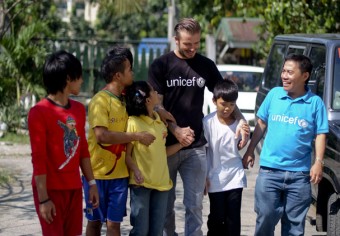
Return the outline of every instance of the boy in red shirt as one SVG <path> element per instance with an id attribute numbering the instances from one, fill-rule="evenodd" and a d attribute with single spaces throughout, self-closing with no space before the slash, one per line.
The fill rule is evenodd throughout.
<path id="1" fill-rule="evenodd" d="M 99 198 L 95 180 L 93 176 L 87 142 L 85 135 L 85 126 L 86 118 L 85 107 L 79 102 L 69 99 L 70 94 L 78 95 L 83 81 L 82 76 L 82 67 L 80 61 L 73 55 L 64 51 L 59 51 L 50 55 L 45 62 L 43 72 L 43 82 L 48 95 L 35 106 L 30 111 L 28 115 L 28 124 L 32 153 L 33 175 L 32 180 L 33 194 L 35 206 L 39 217 L 43 235 L 82 235 L 82 229 L 83 214 L 82 205 L 82 187 L 79 166 L 90 186 L 89 191 L 89 200 L 94 208 L 98 207 Z"/>

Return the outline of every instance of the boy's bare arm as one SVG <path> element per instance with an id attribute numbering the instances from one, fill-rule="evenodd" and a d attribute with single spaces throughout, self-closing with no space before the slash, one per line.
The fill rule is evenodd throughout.
<path id="1" fill-rule="evenodd" d="M 241 140 L 239 144 L 239 147 L 242 148 L 247 144 L 249 139 L 250 133 L 250 128 L 247 130 L 242 128 L 243 124 L 247 124 L 247 122 L 243 115 L 237 106 L 238 105 L 236 105 L 234 110 L 232 114 L 233 115 L 235 119 L 239 121 L 239 124 L 236 130 L 236 137 L 237 139 L 240 134 L 241 136 Z"/>
<path id="2" fill-rule="evenodd" d="M 254 154 L 256 146 L 263 136 L 266 130 L 267 126 L 267 124 L 263 121 L 260 119 L 258 119 L 252 138 L 245 153 L 243 157 L 243 164 L 244 168 L 248 169 L 248 165 L 251 165 L 249 166 L 253 167 L 255 159 L 255 154 Z"/>
<path id="3" fill-rule="evenodd" d="M 46 175 L 37 175 L 36 177 L 35 175 L 35 180 L 38 194 L 39 206 L 39 213 L 44 220 L 49 224 L 53 222 L 53 218 L 56 214 L 56 209 L 54 204 L 50 199 L 47 192 L 46 181 Z"/>
<path id="4" fill-rule="evenodd" d="M 132 158 L 132 154 L 133 146 L 130 142 L 129 144 L 128 142 L 126 150 L 125 162 L 128 168 L 129 169 L 134 172 L 134 178 L 137 184 L 141 184 L 145 181 L 144 180 L 143 176 L 135 162 Z"/>
<path id="5" fill-rule="evenodd" d="M 82 171 L 83 174 L 88 182 L 93 181 L 94 180 L 94 176 L 92 170 L 90 158 L 81 158 L 80 163 L 80 167 Z M 89 192 L 89 203 L 91 203 L 93 208 L 94 209 L 98 207 L 99 205 L 99 196 L 96 184 L 94 183 L 90 185 Z"/>
<path id="6" fill-rule="evenodd" d="M 138 141 L 143 144 L 147 146 L 151 144 L 155 139 L 155 136 L 147 132 L 118 132 L 110 131 L 105 127 L 101 126 L 97 126 L 93 128 L 98 143 L 107 144 L 119 144 L 128 143 L 134 141 Z"/>

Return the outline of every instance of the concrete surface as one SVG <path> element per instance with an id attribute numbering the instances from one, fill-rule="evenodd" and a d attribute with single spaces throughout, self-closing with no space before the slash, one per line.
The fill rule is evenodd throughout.
<path id="1" fill-rule="evenodd" d="M 5 143 L 0 143 L 0 170 L 7 173 L 11 176 L 7 184 L 0 184 L 0 235 L 5 236 L 29 236 L 41 235 L 41 231 L 33 203 L 31 185 L 30 185 L 32 169 L 30 155 L 30 147 L 27 145 L 16 145 Z M 241 216 L 242 220 L 241 235 L 245 235 L 249 236 L 254 234 L 255 222 L 256 215 L 253 210 L 254 198 L 254 188 L 258 167 L 257 165 L 252 169 L 246 171 L 248 182 L 248 188 L 245 188 L 243 192 L 242 211 Z M 183 196 L 182 183 L 180 182 L 177 185 L 176 215 L 177 231 L 180 236 L 184 235 L 184 208 L 182 202 Z M 207 232 L 206 223 L 209 212 L 209 199 L 205 196 L 204 201 L 203 217 L 204 221 L 203 230 L 205 236 Z M 315 227 L 306 222 L 305 235 L 309 236 L 326 235 L 325 233 L 316 232 Z M 122 224 L 122 235 L 127 235 L 130 229 L 129 218 L 127 216 Z M 315 218 L 315 209 L 311 208 L 308 215 Z M 275 235 L 280 235 L 280 227 L 278 224 Z M 105 228 L 103 226 L 102 235 L 105 235 Z M 87 222 L 84 218 L 84 230 Z"/>

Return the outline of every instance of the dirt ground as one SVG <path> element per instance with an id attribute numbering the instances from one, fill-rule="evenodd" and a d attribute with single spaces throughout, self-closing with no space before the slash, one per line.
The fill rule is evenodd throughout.
<path id="1" fill-rule="evenodd" d="M 32 167 L 31 160 L 31 151 L 29 145 L 19 145 L 8 143 L 0 142 L 0 171 L 4 172 L 10 176 L 9 182 L 4 184 L 0 184 L 0 236 L 30 236 L 41 235 L 41 230 L 35 210 L 33 202 L 31 184 Z M 241 236 L 247 236 L 254 235 L 255 221 L 256 215 L 253 210 L 254 198 L 254 190 L 258 167 L 257 161 L 254 168 L 246 171 L 248 182 L 248 187 L 244 189 L 243 194 L 241 214 L 242 225 L 241 226 Z M 179 236 L 184 236 L 184 207 L 182 203 L 183 199 L 183 188 L 181 178 L 178 177 L 175 206 L 177 231 Z M 207 231 L 206 224 L 207 217 L 209 213 L 209 200 L 206 196 L 203 201 L 203 225 L 202 229 L 205 236 Z M 306 222 L 305 233 L 306 236 L 326 235 L 326 233 L 315 232 L 315 227 Z M 128 235 L 130 228 L 129 216 L 125 217 L 121 227 L 122 235 Z M 280 235 L 280 224 L 277 225 L 275 235 L 276 236 Z M 310 209 L 310 214 L 315 216 L 315 210 Z M 85 232 L 86 220 L 84 217 L 84 227 L 83 232 Z M 105 227 L 103 227 L 102 236 L 106 233 Z M 127 214 L 129 215 L 129 199 L 128 202 L 128 210 Z"/>

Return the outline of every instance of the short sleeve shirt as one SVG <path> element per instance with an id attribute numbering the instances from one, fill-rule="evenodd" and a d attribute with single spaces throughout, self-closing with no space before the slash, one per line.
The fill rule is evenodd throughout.
<path id="1" fill-rule="evenodd" d="M 92 128 L 100 126 L 105 127 L 110 131 L 121 132 L 125 132 L 128 118 L 125 105 L 122 101 L 106 92 L 102 90 L 95 95 L 91 100 L 89 107 L 88 117 L 89 123 L 89 132 L 88 141 L 91 158 L 91 163 L 95 179 L 110 179 L 123 178 L 128 176 L 128 171 L 125 162 L 125 152 L 123 152 L 118 157 L 114 150 L 117 145 L 105 144 L 99 144 Z"/>
<path id="2" fill-rule="evenodd" d="M 264 144 L 260 157 L 260 166 L 264 166 L 274 168 L 291 171 L 310 171 L 311 161 L 312 142 L 316 135 L 328 132 L 328 122 L 326 109 L 321 98 L 314 94 L 308 89 L 306 93 L 302 96 L 294 99 L 288 96 L 286 91 L 281 87 L 276 87 L 271 90 L 260 107 L 257 116 L 267 124 L 267 132 L 265 137 Z"/>

